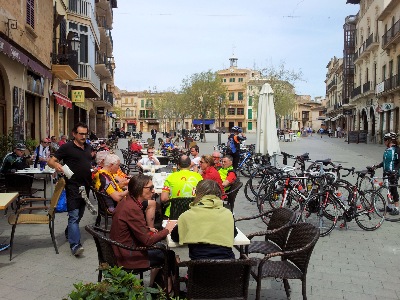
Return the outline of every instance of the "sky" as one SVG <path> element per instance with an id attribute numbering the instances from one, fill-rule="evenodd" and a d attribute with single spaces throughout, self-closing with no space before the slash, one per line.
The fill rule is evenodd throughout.
<path id="1" fill-rule="evenodd" d="M 325 89 L 326 67 L 332 57 L 343 57 L 343 26 L 346 16 L 357 14 L 360 5 L 346 4 L 346 0 L 206 0 L 199 1 L 187 0 L 118 0 L 118 8 L 114 9 L 114 20 L 112 34 L 116 66 L 115 73 L 115 85 L 120 89 L 131 91 L 153 90 L 162 91 L 180 89 L 182 80 L 196 73 L 225 69 L 229 67 L 229 58 L 234 54 L 238 59 L 238 68 L 260 69 L 271 66 L 278 67 L 283 61 L 286 69 L 303 73 L 303 81 L 295 83 L 296 94 L 303 95 L 320 96 L 325 97 Z"/>

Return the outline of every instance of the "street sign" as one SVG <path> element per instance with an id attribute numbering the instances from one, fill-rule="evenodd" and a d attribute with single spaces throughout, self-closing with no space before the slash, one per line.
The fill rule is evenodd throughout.
<path id="1" fill-rule="evenodd" d="M 384 111 L 386 111 L 391 110 L 395 108 L 394 103 L 383 103 L 381 106 L 381 110 Z"/>
<path id="2" fill-rule="evenodd" d="M 71 90 L 71 98 L 72 102 L 79 103 L 84 103 L 85 101 L 85 91 L 83 90 Z"/>
<path id="3" fill-rule="evenodd" d="M 343 115 L 352 115 L 352 110 L 343 110 Z"/>
<path id="4" fill-rule="evenodd" d="M 97 114 L 104 114 L 104 112 L 105 108 L 103 107 L 97 107 Z"/>

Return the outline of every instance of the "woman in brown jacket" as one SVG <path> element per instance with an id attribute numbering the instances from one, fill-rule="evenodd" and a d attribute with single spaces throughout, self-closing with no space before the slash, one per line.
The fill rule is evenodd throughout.
<path id="1" fill-rule="evenodd" d="M 164 229 L 155 233 L 150 230 L 146 223 L 144 212 L 145 208 L 142 203 L 145 200 L 150 200 L 154 192 L 154 186 L 150 176 L 142 175 L 135 175 L 130 180 L 128 186 L 129 194 L 124 200 L 120 201 L 114 212 L 113 217 L 110 234 L 111 239 L 128 246 L 141 247 L 145 247 L 152 246 L 166 237 L 172 230 L 177 223 L 170 221 Z M 117 259 L 118 266 L 122 266 L 129 269 L 134 269 L 147 268 L 152 266 L 159 265 L 164 261 L 164 252 L 157 249 L 153 249 L 146 251 L 131 251 L 112 246 Z M 150 276 L 150 286 L 153 285 L 158 269 L 153 269 Z M 175 261 L 175 253 L 169 250 L 168 257 L 170 267 L 174 263 L 169 260 Z"/>

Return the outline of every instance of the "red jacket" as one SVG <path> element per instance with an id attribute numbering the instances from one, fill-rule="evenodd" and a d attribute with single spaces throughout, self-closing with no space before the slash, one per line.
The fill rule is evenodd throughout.
<path id="1" fill-rule="evenodd" d="M 216 168 L 214 166 L 210 166 L 203 171 L 202 175 L 203 179 L 209 179 L 217 182 L 221 189 L 222 195 L 224 195 L 224 189 L 220 175 Z M 226 198 L 226 195 L 222 197 L 222 199 Z"/>
<path id="2" fill-rule="evenodd" d="M 128 246 L 144 247 L 151 246 L 165 238 L 168 234 L 168 230 L 164 229 L 156 233 L 152 234 L 147 225 L 145 220 L 144 213 L 136 202 L 129 196 L 127 198 L 119 202 L 113 214 L 113 221 L 111 226 L 110 237 L 111 239 Z M 118 266 L 122 266 L 129 269 L 140 268 L 145 268 L 149 267 L 149 263 L 147 251 L 130 251 L 114 246 L 112 246 L 117 259 Z"/>
<path id="3" fill-rule="evenodd" d="M 141 145 L 136 143 L 132 143 L 130 149 L 131 151 L 136 152 L 141 152 L 142 148 L 142 146 Z"/>

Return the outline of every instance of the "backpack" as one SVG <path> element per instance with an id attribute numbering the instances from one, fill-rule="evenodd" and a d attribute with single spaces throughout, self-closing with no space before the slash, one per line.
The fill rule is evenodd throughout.
<path id="1" fill-rule="evenodd" d="M 236 153 L 236 146 L 233 138 L 229 138 L 227 146 L 227 154 L 232 154 Z"/>

